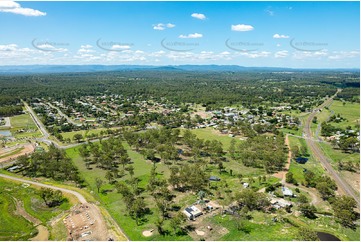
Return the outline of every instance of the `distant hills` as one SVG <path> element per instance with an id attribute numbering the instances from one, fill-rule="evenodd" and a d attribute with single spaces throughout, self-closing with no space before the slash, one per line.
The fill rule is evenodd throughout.
<path id="1" fill-rule="evenodd" d="M 0 66 L 0 73 L 7 74 L 5 73 L 13 74 L 42 73 L 56 73 L 79 72 L 100 72 L 113 71 L 136 70 L 163 71 L 198 71 L 205 72 L 203 71 L 226 72 L 250 72 L 254 71 L 261 72 L 259 71 L 270 72 L 284 72 L 307 71 L 346 71 L 359 72 L 359 69 L 312 69 L 299 69 L 275 67 L 247 67 L 236 65 L 169 65 L 163 66 L 141 65 L 17 65 Z"/>

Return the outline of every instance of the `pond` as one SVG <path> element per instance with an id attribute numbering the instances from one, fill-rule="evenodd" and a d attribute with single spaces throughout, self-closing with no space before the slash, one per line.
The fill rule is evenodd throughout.
<path id="1" fill-rule="evenodd" d="M 341 241 L 340 239 L 333 235 L 328 233 L 322 232 L 317 232 L 317 235 L 321 242 L 322 241 Z"/>
<path id="2" fill-rule="evenodd" d="M 300 164 L 305 164 L 308 160 L 308 158 L 302 157 L 299 157 L 295 158 L 296 162 Z"/>
<path id="3" fill-rule="evenodd" d="M 0 130 L 0 136 L 12 136 L 11 132 L 8 130 Z"/>

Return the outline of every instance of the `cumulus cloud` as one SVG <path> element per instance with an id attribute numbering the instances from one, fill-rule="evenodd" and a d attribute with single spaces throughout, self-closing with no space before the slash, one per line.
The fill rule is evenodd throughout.
<path id="1" fill-rule="evenodd" d="M 280 34 L 275 34 L 274 33 L 273 38 L 278 39 L 285 39 L 289 38 L 289 36 Z"/>
<path id="2" fill-rule="evenodd" d="M 205 20 L 206 18 L 206 17 L 204 14 L 200 13 L 194 13 L 190 15 L 192 16 L 191 17 L 202 20 Z"/>
<path id="3" fill-rule="evenodd" d="M 111 49 L 114 50 L 127 50 L 131 48 L 129 45 L 113 45 Z"/>
<path id="4" fill-rule="evenodd" d="M 5 0 L 6 1 L 0 1 L 0 12 L 10 13 L 22 15 L 27 16 L 45 16 L 46 14 L 45 12 L 41 12 L 41 11 L 29 8 L 25 8 L 21 7 L 21 5 L 13 1 L 9 1 Z"/>
<path id="5" fill-rule="evenodd" d="M 195 34 L 181 35 L 180 34 L 179 38 L 186 39 L 190 38 L 191 39 L 198 38 L 202 38 L 203 36 L 204 35 L 197 33 L 193 33 Z"/>
<path id="6" fill-rule="evenodd" d="M 159 24 L 154 24 L 153 27 L 154 30 L 161 30 L 161 31 L 166 29 L 169 28 L 174 28 L 175 26 L 174 24 L 170 23 L 165 24 L 161 23 L 157 23 Z"/>
<path id="7" fill-rule="evenodd" d="M 231 30 L 234 31 L 239 31 L 241 32 L 246 31 L 250 31 L 254 29 L 254 27 L 250 25 L 242 24 L 239 24 L 235 25 L 231 25 Z"/>

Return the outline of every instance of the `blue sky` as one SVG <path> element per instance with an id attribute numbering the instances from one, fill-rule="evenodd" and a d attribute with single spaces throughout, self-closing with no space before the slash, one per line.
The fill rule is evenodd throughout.
<path id="1" fill-rule="evenodd" d="M 233 64 L 245 66 L 263 66 L 305 68 L 359 68 L 360 25 L 359 20 L 360 2 L 184 2 L 17 2 L 0 0 L 0 65 L 49 64 L 132 64 L 155 65 L 206 64 Z"/>

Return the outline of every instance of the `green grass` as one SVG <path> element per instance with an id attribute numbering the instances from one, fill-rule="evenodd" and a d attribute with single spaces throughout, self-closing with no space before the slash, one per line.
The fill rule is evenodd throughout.
<path id="1" fill-rule="evenodd" d="M 323 168 L 319 162 L 314 159 L 312 156 L 306 157 L 310 159 L 304 164 L 299 164 L 293 159 L 291 160 L 291 164 L 289 170 L 289 171 L 293 173 L 294 178 L 300 183 L 304 182 L 305 180 L 304 181 L 303 169 L 306 169 L 312 171 L 316 174 L 322 175 L 325 172 Z M 291 147 L 295 145 L 300 147 L 306 145 L 306 141 L 304 139 L 295 137 L 289 136 L 290 145 Z M 309 154 L 309 149 L 308 152 Z"/>
<path id="2" fill-rule="evenodd" d="M 241 142 L 238 138 L 234 137 L 229 137 L 228 135 L 220 134 L 219 131 L 209 127 L 205 128 L 199 129 L 194 129 L 190 131 L 195 134 L 196 134 L 198 138 L 206 140 L 216 140 L 220 141 L 223 145 L 224 150 L 228 150 L 232 139 L 234 139 L 238 142 Z"/>
<path id="3" fill-rule="evenodd" d="M 67 229 L 62 219 L 60 219 L 52 228 L 50 234 L 50 240 L 57 241 L 66 241 L 67 237 L 68 230 Z"/>
<path id="4" fill-rule="evenodd" d="M 58 207 L 52 208 L 48 208 L 43 202 L 41 198 L 38 194 L 38 190 L 31 187 L 24 188 L 21 183 L 8 181 L 10 180 L 0 178 L 0 225 L 1 223 L 0 232 L 0 239 L 5 240 L 26 240 L 29 238 L 33 237 L 35 229 L 33 225 L 22 217 L 13 215 L 15 207 L 12 197 L 21 200 L 27 213 L 40 220 L 46 225 L 46 222 L 60 213 L 69 209 L 71 205 L 68 201 L 63 202 L 63 204 Z"/>
<path id="5" fill-rule="evenodd" d="M 11 129 L 12 135 L 13 135 L 17 138 L 26 138 L 39 137 L 42 135 L 33 121 L 29 114 L 21 114 L 23 115 L 18 115 L 11 117 L 10 118 L 12 128 Z M 15 132 L 21 129 L 23 129 L 26 131 L 22 133 Z M 31 132 L 26 132 L 28 130 L 35 130 Z"/>
<path id="6" fill-rule="evenodd" d="M 35 228 L 31 223 L 26 220 L 21 216 L 15 214 L 15 205 L 13 200 L 11 196 L 8 192 L 3 191 L 3 187 L 0 183 L 0 225 L 1 223 L 0 230 L 0 240 L 4 241 L 9 240 L 26 240 L 32 237 L 37 230 Z M 1 183 L 4 180 L 0 180 Z"/>
<path id="7" fill-rule="evenodd" d="M 359 163 L 360 161 L 360 154 L 358 153 L 346 153 L 339 149 L 335 149 L 328 143 L 319 143 L 319 145 L 324 153 L 335 167 L 337 167 L 337 163 L 340 161 L 346 162 L 350 161 L 353 163 Z"/>
<path id="8" fill-rule="evenodd" d="M 155 229 L 154 223 L 155 223 L 159 216 L 158 212 L 154 209 L 152 209 L 153 214 L 144 216 L 147 221 L 144 224 L 137 226 L 134 219 L 129 216 L 120 194 L 119 194 L 114 190 L 114 186 L 109 184 L 104 178 L 106 171 L 94 167 L 91 170 L 87 169 L 83 161 L 79 155 L 76 147 L 65 150 L 70 158 L 71 157 L 78 168 L 82 176 L 85 180 L 90 190 L 94 191 L 94 195 L 109 212 L 115 220 L 125 232 L 132 240 L 190 240 L 190 236 L 179 236 L 175 235 L 161 236 L 156 234 L 151 237 L 142 237 L 142 231 L 149 229 Z M 127 150 L 133 163 L 135 175 L 140 179 L 139 187 L 145 188 L 148 182 L 150 171 L 153 165 L 151 162 L 145 161 L 142 155 L 132 150 L 126 142 L 122 143 Z M 112 192 L 104 193 L 97 193 L 97 189 L 95 185 L 95 179 L 99 177 L 103 179 L 105 183 L 100 190 L 113 190 Z M 169 172 L 168 168 L 162 164 L 158 164 L 157 172 L 164 175 L 162 176 L 168 176 Z M 151 208 L 155 203 L 153 199 L 146 196 L 147 203 Z M 131 177 L 127 174 L 121 180 L 126 180 Z M 165 226 L 169 228 L 169 221 L 166 221 Z"/>
<path id="9" fill-rule="evenodd" d="M 359 125 L 360 115 L 360 103 L 354 103 L 346 102 L 344 106 L 341 101 L 334 101 L 330 107 L 331 108 L 329 109 L 334 111 L 335 115 L 340 114 L 343 118 L 347 119 L 346 120 L 339 123 L 333 122 L 332 123 L 333 126 L 338 127 L 345 129 L 348 126 L 355 127 L 358 123 Z"/>
<path id="10" fill-rule="evenodd" d="M 225 216 L 226 217 L 216 216 L 210 220 L 214 223 L 220 225 L 228 229 L 229 233 L 220 238 L 220 240 L 237 241 L 270 241 L 281 240 L 288 241 L 293 240 L 296 236 L 297 232 L 297 228 L 287 223 L 272 222 L 272 215 L 259 212 L 252 212 L 252 220 L 245 220 L 243 230 L 238 230 L 234 221 L 230 214 Z"/>
<path id="11" fill-rule="evenodd" d="M 76 142 L 73 139 L 74 135 L 77 134 L 81 134 L 83 137 L 84 138 L 88 135 L 100 135 L 101 131 L 107 132 L 106 131 L 108 130 L 105 128 L 99 128 L 95 129 L 85 130 L 78 131 L 74 131 L 61 133 L 61 134 L 65 140 L 66 139 L 69 138 L 72 142 Z M 111 128 L 109 129 L 113 129 L 115 128 Z"/>

